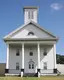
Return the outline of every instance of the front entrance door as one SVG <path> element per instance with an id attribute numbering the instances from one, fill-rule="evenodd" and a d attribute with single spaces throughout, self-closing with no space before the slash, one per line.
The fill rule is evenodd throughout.
<path id="1" fill-rule="evenodd" d="M 35 65 L 34 67 L 35 63 L 33 61 L 29 61 L 28 66 L 29 70 L 28 68 L 30 74 L 31 73 L 35 73 L 35 67 L 34 69 Z"/>

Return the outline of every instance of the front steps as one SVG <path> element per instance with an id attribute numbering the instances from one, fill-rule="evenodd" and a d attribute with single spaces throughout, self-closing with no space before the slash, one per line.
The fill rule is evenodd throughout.
<path id="1" fill-rule="evenodd" d="M 20 74 L 15 74 L 5 73 L 5 76 L 20 76 Z"/>
<path id="2" fill-rule="evenodd" d="M 24 73 L 24 77 L 37 77 L 39 75 L 36 73 Z"/>
<path id="3" fill-rule="evenodd" d="M 38 73 L 24 73 L 23 77 L 38 77 Z M 47 74 L 42 74 L 41 72 L 40 76 L 57 76 L 59 74 L 55 73 L 57 74 L 54 73 L 50 74 L 51 73 Z M 14 74 L 6 73 L 5 76 L 21 76 L 21 74 Z"/>
<path id="4" fill-rule="evenodd" d="M 57 73 L 51 73 L 53 74 L 48 73 L 50 74 L 39 74 L 42 76 L 57 76 Z"/>

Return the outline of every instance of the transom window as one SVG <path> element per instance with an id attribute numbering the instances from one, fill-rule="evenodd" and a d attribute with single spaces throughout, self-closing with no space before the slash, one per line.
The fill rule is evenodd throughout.
<path id="1" fill-rule="evenodd" d="M 17 61 L 16 66 L 16 70 L 19 70 L 19 63 Z"/>
<path id="2" fill-rule="evenodd" d="M 29 32 L 28 35 L 34 35 L 34 33 L 33 32 Z"/>
<path id="3" fill-rule="evenodd" d="M 16 51 L 16 56 L 19 56 L 20 54 L 20 52 L 18 48 Z"/>
<path id="4" fill-rule="evenodd" d="M 47 62 L 44 62 L 43 65 L 44 65 L 44 69 L 47 70 Z"/>
<path id="5" fill-rule="evenodd" d="M 44 53 L 43 53 L 45 57 L 47 54 L 47 48 L 44 48 Z"/>

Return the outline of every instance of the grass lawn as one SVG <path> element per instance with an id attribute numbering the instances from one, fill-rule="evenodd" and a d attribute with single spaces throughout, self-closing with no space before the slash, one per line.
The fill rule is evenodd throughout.
<path id="1" fill-rule="evenodd" d="M 35 77 L 22 77 L 24 78 L 18 77 L 0 77 L 0 80 L 64 80 L 64 76 L 44 76 L 39 78 Z"/>

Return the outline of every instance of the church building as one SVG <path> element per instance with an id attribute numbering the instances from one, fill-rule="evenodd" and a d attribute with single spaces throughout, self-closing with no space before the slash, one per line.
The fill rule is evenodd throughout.
<path id="1" fill-rule="evenodd" d="M 58 38 L 54 35 L 48 31 L 46 30 L 38 24 L 38 7 L 34 6 L 26 6 L 23 8 L 24 14 L 24 24 L 16 29 L 16 30 L 13 31 L 9 34 L 4 37 L 4 40 L 7 46 L 7 57 L 6 64 L 5 75 L 21 75 L 21 77 L 30 75 L 37 75 L 39 77 L 42 75 L 50 75 L 57 74 L 56 58 L 56 44 L 58 40 Z"/>

